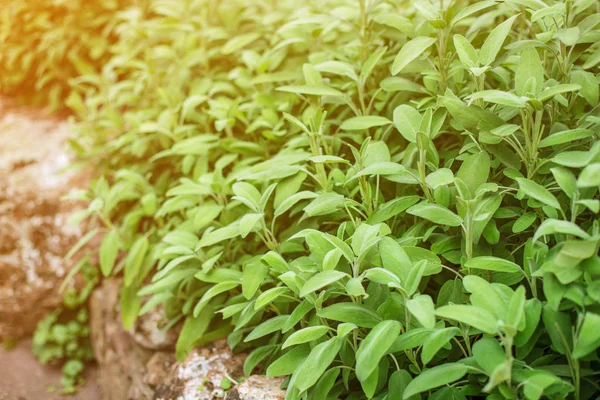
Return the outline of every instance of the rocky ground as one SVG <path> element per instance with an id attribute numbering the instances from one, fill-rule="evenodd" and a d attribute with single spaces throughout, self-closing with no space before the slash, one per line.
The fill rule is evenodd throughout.
<path id="1" fill-rule="evenodd" d="M 0 347 L 0 400 L 101 400 L 100 389 L 97 383 L 97 368 L 88 368 L 84 377 L 86 381 L 77 394 L 67 397 L 61 396 L 55 389 L 59 389 L 59 383 L 61 376 L 61 369 L 45 366 L 41 366 L 30 350 L 31 346 L 31 340 L 22 340 L 13 350 L 6 350 Z"/>
<path id="2" fill-rule="evenodd" d="M 84 173 L 72 171 L 62 172 L 70 163 L 66 142 L 69 132 L 68 123 L 62 119 L 45 115 L 39 110 L 13 106 L 8 100 L 0 98 L 0 339 L 8 344 L 32 333 L 38 321 L 62 301 L 58 288 L 72 264 L 62 260 L 65 254 L 81 235 L 80 229 L 68 223 L 68 217 L 82 205 L 61 201 L 61 197 L 75 187 L 85 187 L 87 179 Z M 59 399 L 59 394 L 47 392 L 49 387 L 59 387 L 60 370 L 49 367 L 42 367 L 31 353 L 29 340 L 20 341 L 14 351 L 0 350 L 0 400 L 18 400 Z M 91 370 L 89 382 L 74 399 L 100 400 L 100 390 L 94 383 L 96 374 Z"/>

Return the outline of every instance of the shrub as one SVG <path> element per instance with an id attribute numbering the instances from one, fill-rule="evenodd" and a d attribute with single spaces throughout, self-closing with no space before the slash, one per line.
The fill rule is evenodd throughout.
<path id="1" fill-rule="evenodd" d="M 117 21 L 116 16 L 118 11 L 141 1 L 125 0 L 103 0 L 95 1 L 73 0 L 7 0 L 2 2 L 0 29 L 0 93 L 17 98 L 29 104 L 46 105 L 52 110 L 64 109 L 64 100 L 69 93 L 69 80 L 81 74 L 95 74 L 107 59 L 114 38 L 113 29 Z"/>
<path id="2" fill-rule="evenodd" d="M 103 173 L 86 195 L 91 206 L 76 219 L 91 218 L 102 224 L 82 241 L 101 233 L 100 268 L 105 276 L 124 275 L 121 309 L 125 326 L 130 327 L 137 316 L 162 303 L 173 323 L 184 322 L 176 348 L 179 358 L 195 346 L 226 336 L 231 348 L 251 350 L 243 369 L 249 375 L 261 365 L 269 376 L 286 376 L 287 398 L 466 399 L 595 398 L 599 393 L 600 299 L 599 212 L 600 159 L 598 102 L 599 4 L 593 1 L 416 2 L 339 0 L 258 2 L 247 0 L 223 2 L 155 0 L 149 14 L 132 10 L 120 26 L 116 54 L 99 75 L 79 79 L 80 92 L 69 99 L 80 120 L 76 149 Z"/>

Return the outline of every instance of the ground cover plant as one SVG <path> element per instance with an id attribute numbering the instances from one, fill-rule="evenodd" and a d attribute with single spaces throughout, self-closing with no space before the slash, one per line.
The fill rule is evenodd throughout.
<path id="1" fill-rule="evenodd" d="M 54 111 L 65 109 L 64 100 L 70 92 L 69 80 L 80 75 L 98 73 L 109 54 L 109 49 L 114 39 L 113 29 L 117 22 L 117 13 L 125 8 L 134 4 L 141 6 L 146 3 L 141 0 L 97 0 L 93 1 L 71 0 L 8 0 L 2 2 L 0 12 L 0 93 L 10 96 L 28 104 L 43 105 Z"/>
<path id="2" fill-rule="evenodd" d="M 98 265 L 106 278 L 122 277 L 121 311 L 125 327 L 131 327 L 137 316 L 163 304 L 172 326 L 183 323 L 176 350 L 180 359 L 194 347 L 225 336 L 233 350 L 248 350 L 244 371 L 286 377 L 287 399 L 369 398 L 384 399 L 592 399 L 600 395 L 600 260 L 599 256 L 600 114 L 599 106 L 600 3 L 587 0 L 425 1 L 343 0 L 311 1 L 152 1 L 149 10 L 132 9 L 122 14 L 117 45 L 101 74 L 80 77 L 69 101 L 79 120 L 74 149 L 101 173 L 88 192 L 77 194 L 91 203 L 75 220 L 92 219 L 98 225 L 80 243 L 102 234 Z"/>

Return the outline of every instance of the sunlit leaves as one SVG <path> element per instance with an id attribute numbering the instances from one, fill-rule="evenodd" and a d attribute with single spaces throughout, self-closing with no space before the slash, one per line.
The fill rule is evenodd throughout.
<path id="1" fill-rule="evenodd" d="M 397 55 L 391 68 L 392 75 L 396 75 L 402 71 L 410 62 L 414 60 L 435 43 L 435 39 L 427 37 L 416 37 L 405 44 Z"/>

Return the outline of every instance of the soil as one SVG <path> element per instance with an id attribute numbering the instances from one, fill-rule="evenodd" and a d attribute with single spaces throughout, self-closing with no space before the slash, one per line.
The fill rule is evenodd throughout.
<path id="1" fill-rule="evenodd" d="M 50 366 L 42 366 L 33 355 L 30 350 L 31 344 L 30 340 L 23 340 L 13 349 L 8 351 L 0 347 L 0 400 L 101 400 L 100 390 L 96 383 L 97 377 L 96 367 L 92 366 L 87 368 L 84 378 L 86 382 L 75 395 L 64 396 L 55 391 L 51 392 L 51 388 L 60 388 L 60 383 L 61 372 L 59 368 Z"/>
<path id="2" fill-rule="evenodd" d="M 85 173 L 74 171 L 63 171 L 72 161 L 67 149 L 67 140 L 70 134 L 68 122 L 58 117 L 49 116 L 36 109 L 16 106 L 6 99 L 0 98 L 0 339 L 9 342 L 31 334 L 39 320 L 63 301 L 58 289 L 75 260 L 65 263 L 64 256 L 82 235 L 81 229 L 69 223 L 69 217 L 84 206 L 73 202 L 60 201 L 62 197 L 73 189 L 86 187 L 88 179 Z M 0 400 L 29 400 L 62 398 L 57 394 L 49 394 L 46 388 L 50 384 L 59 387 L 60 370 L 41 366 L 30 352 L 30 341 L 24 340 L 12 351 L 0 350 Z M 100 398 L 98 388 L 93 383 L 85 386 L 74 399 L 96 400 Z M 93 382 L 96 376 L 92 374 L 88 379 Z"/>

